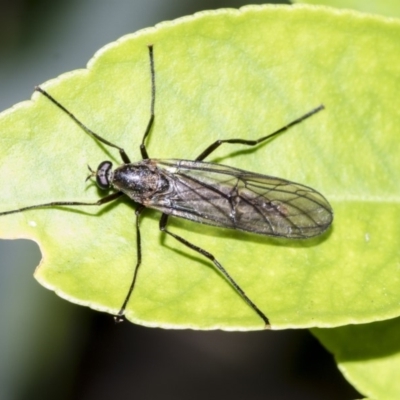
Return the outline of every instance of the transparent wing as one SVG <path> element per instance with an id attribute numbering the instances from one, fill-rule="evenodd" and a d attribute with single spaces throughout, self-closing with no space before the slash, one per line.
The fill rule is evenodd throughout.
<path id="1" fill-rule="evenodd" d="M 217 164 L 203 162 L 179 160 L 152 160 L 163 172 L 169 183 L 167 192 L 154 196 L 146 206 L 157 209 L 167 214 L 206 224 L 252 232 L 264 235 L 292 238 L 306 238 L 318 235 L 325 231 L 332 223 L 333 211 L 327 200 L 320 193 L 309 187 L 278 178 L 249 172 Z"/>

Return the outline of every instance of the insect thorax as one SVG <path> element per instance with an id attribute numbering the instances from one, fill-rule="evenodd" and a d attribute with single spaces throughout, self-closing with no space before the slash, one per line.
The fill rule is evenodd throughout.
<path id="1" fill-rule="evenodd" d="M 134 200 L 140 203 L 144 203 L 148 198 L 153 196 L 158 193 L 160 194 L 168 190 L 169 186 L 169 182 L 161 171 L 149 160 L 142 160 L 144 161 L 129 164 L 125 164 L 115 169 L 113 175 L 112 184 L 116 189 L 121 191 Z"/>

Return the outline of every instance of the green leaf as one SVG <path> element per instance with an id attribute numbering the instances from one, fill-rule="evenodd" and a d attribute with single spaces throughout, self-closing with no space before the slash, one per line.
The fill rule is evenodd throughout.
<path id="1" fill-rule="evenodd" d="M 305 4 L 314 5 L 322 5 L 335 7 L 340 8 L 352 9 L 364 12 L 371 13 L 380 14 L 385 16 L 394 17 L 400 17 L 400 2 L 396 0 L 367 0 L 369 1 L 361 0 L 292 0 L 293 3 Z"/>
<path id="2" fill-rule="evenodd" d="M 340 369 L 347 379 L 361 392 L 374 399 L 399 399 L 400 387 L 400 382 L 398 378 L 400 366 L 400 346 L 399 342 L 400 332 L 400 317 L 391 320 L 356 326 L 352 325 L 333 329 L 312 329 L 313 333 L 334 355 Z"/>
<path id="3" fill-rule="evenodd" d="M 266 144 L 252 149 L 225 144 L 208 159 L 306 184 L 327 196 L 336 211 L 333 229 L 321 237 L 306 241 L 282 240 L 209 227 L 171 218 L 170 229 L 215 255 L 253 301 L 268 315 L 274 329 L 293 327 L 327 327 L 386 319 L 400 314 L 399 246 L 400 218 L 398 174 L 400 167 L 397 132 L 400 116 L 397 110 L 400 24 L 395 21 L 320 8 L 302 7 L 251 6 L 243 9 L 201 13 L 123 37 L 99 51 L 84 70 L 70 72 L 42 86 L 94 131 L 125 149 L 132 160 L 140 160 L 139 145 L 150 114 L 150 77 L 147 44 L 154 44 L 157 92 L 155 124 L 148 145 L 150 157 L 193 159 L 217 138 L 258 139 L 324 102 L 327 109 Z M 125 200 L 101 208 L 47 209 L 1 217 L 0 235 L 7 238 L 27 237 L 39 242 L 44 259 L 34 275 L 41 283 L 71 301 L 111 313 L 117 313 L 127 293 L 136 260 L 135 216 L 132 202 Z M 45 97 L 36 92 L 32 100 L 18 105 L 0 116 L 1 187 L 0 211 L 55 200 L 94 201 L 102 194 L 91 183 L 85 183 L 88 163 L 93 168 L 105 158 L 119 164 L 119 153 L 95 142 Z M 159 214 L 150 210 L 141 220 L 143 261 L 126 317 L 143 325 L 180 328 L 243 330 L 264 328 L 262 322 L 206 260 L 158 231 Z"/>

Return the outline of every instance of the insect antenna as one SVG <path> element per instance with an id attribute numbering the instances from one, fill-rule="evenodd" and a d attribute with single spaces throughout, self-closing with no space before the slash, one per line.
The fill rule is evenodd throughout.
<path id="1" fill-rule="evenodd" d="M 85 180 L 86 183 L 89 179 L 90 179 L 96 175 L 96 171 L 93 170 L 90 166 L 91 165 L 87 165 L 88 169 L 89 169 L 90 173 Z"/>

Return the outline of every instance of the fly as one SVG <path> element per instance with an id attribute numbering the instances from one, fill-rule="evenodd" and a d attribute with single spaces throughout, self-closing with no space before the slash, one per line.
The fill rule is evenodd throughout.
<path id="1" fill-rule="evenodd" d="M 151 83 L 151 94 L 150 117 L 140 145 L 142 161 L 132 162 L 123 148 L 110 142 L 91 130 L 48 93 L 40 87 L 35 88 L 77 123 L 83 130 L 102 143 L 118 150 L 123 163 L 115 169 L 110 161 L 102 161 L 96 171 L 91 170 L 88 178 L 95 177 L 98 187 L 104 190 L 113 189 L 114 192 L 94 202 L 58 201 L 34 205 L 0 213 L 0 216 L 41 208 L 65 206 L 100 206 L 126 195 L 136 203 L 136 223 L 137 259 L 132 281 L 119 312 L 115 317 L 116 321 L 123 321 L 126 308 L 136 283 L 139 268 L 142 260 L 140 226 L 140 216 L 146 208 L 156 209 L 162 213 L 159 224 L 159 229 L 192 250 L 209 259 L 217 269 L 248 305 L 263 321 L 266 327 L 270 327 L 270 321 L 220 263 L 211 253 L 167 229 L 169 216 L 179 217 L 204 224 L 250 232 L 263 235 L 296 239 L 305 239 L 320 235 L 329 228 L 333 219 L 333 210 L 324 196 L 310 187 L 283 179 L 251 172 L 214 163 L 205 162 L 204 159 L 224 143 L 254 146 L 267 140 L 285 131 L 323 109 L 323 104 L 272 133 L 256 140 L 236 139 L 217 140 L 206 148 L 194 161 L 171 159 L 153 159 L 149 157 L 145 143 L 149 135 L 155 119 L 155 98 L 156 92 L 153 47 L 149 46 L 149 56 Z"/>

